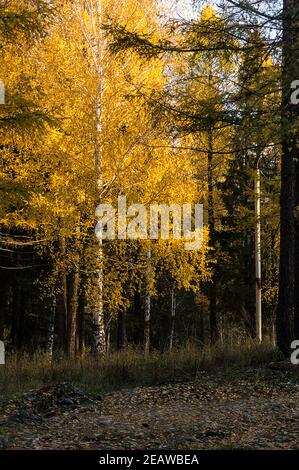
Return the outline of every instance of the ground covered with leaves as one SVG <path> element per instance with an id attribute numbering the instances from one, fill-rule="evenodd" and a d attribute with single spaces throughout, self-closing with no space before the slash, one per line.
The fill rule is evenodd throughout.
<path id="1" fill-rule="evenodd" d="M 0 401 L 0 448 L 5 449 L 191 449 L 299 449 L 299 383 L 297 371 L 275 365 L 257 369 L 250 369 L 239 372 L 199 373 L 196 381 L 120 390 L 101 395 L 84 393 L 78 388 L 66 383 L 52 385 L 39 390 L 31 391 L 18 397 Z"/>

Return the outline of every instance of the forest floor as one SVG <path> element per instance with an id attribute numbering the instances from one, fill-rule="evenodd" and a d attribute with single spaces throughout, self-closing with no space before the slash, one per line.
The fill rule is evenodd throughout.
<path id="1" fill-rule="evenodd" d="M 299 449 L 299 386 L 298 371 L 282 370 L 276 366 L 253 368 L 227 374 L 220 372 L 200 372 L 196 381 L 135 388 L 109 392 L 102 396 L 88 394 L 66 383 L 45 387 L 39 390 L 27 392 L 15 398 L 5 399 L 0 402 L 0 449 L 93 449 L 97 450 L 124 449 Z"/>

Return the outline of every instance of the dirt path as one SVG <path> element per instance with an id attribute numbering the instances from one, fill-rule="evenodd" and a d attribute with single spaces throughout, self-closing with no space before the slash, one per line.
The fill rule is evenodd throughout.
<path id="1" fill-rule="evenodd" d="M 271 372 L 270 377 L 259 377 L 259 372 L 251 371 L 249 377 L 227 380 L 222 377 L 211 377 L 204 374 L 195 382 L 175 384 L 118 391 L 107 394 L 102 401 L 92 400 L 74 405 L 75 399 L 63 396 L 62 404 L 55 402 L 55 408 L 43 414 L 34 414 L 32 406 L 29 412 L 20 412 L 20 406 L 11 401 L 0 416 L 2 447 L 24 449 L 197 449 L 299 449 L 299 388 L 298 381 L 285 374 Z"/>

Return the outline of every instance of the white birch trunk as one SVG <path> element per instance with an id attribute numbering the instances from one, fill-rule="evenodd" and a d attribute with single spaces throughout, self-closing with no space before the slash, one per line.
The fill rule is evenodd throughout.
<path id="1" fill-rule="evenodd" d="M 96 192 L 97 192 L 95 209 L 101 202 L 103 190 L 103 87 L 104 73 L 103 64 L 105 49 L 105 43 L 101 27 L 102 23 L 102 0 L 89 0 L 85 2 L 80 2 L 80 6 L 77 10 L 77 15 L 88 48 L 90 52 L 92 67 L 95 71 L 96 83 L 96 90 L 94 102 L 94 158 L 95 172 Z M 103 302 L 103 255 L 103 241 L 94 235 L 94 245 L 95 255 L 94 262 L 95 280 L 94 287 L 95 291 L 93 304 L 91 308 L 92 322 L 92 332 L 93 354 L 102 354 L 106 351 L 105 328 L 105 320 Z M 83 12 L 87 13 L 89 23 L 87 25 L 84 19 Z"/>
<path id="2" fill-rule="evenodd" d="M 96 124 L 95 147 L 95 166 L 97 182 L 98 198 L 98 202 L 100 203 L 103 190 L 103 175 L 102 171 L 103 159 L 103 124 L 102 120 L 103 92 L 103 76 L 104 40 L 101 28 L 102 20 L 102 0 L 97 0 L 97 29 L 96 33 L 98 37 L 96 54 L 98 63 L 97 72 L 98 81 L 96 101 Z M 105 331 L 105 323 L 103 303 L 103 242 L 98 240 L 98 255 L 96 259 L 97 273 L 98 303 L 97 307 L 93 312 L 93 316 L 96 327 L 95 332 L 95 352 L 100 353 L 104 353 L 106 350 Z"/>
<path id="3" fill-rule="evenodd" d="M 46 348 L 50 363 L 52 361 L 54 345 L 54 324 L 55 320 L 56 302 L 56 298 L 57 297 L 53 296 L 51 307 L 49 323 L 48 330 L 47 340 L 47 344 Z"/>

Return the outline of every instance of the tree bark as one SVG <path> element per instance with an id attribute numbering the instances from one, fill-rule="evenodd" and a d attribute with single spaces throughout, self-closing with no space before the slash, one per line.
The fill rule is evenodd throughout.
<path id="1" fill-rule="evenodd" d="M 292 151 L 295 164 L 295 243 L 295 257 L 294 261 L 295 265 L 294 267 L 295 277 L 295 296 L 294 300 L 295 304 L 294 311 L 294 335 L 295 339 L 299 340 L 299 143 L 298 138 L 299 116 L 299 103 L 292 106 L 292 121 L 294 128 L 292 134 Z M 292 73 L 294 79 L 299 81 L 299 21 L 298 14 L 299 7 L 298 2 L 294 2 L 294 10 L 292 17 L 292 30 L 293 34 L 292 43 L 293 50 Z"/>
<path id="2" fill-rule="evenodd" d="M 255 324 L 256 334 L 256 338 L 261 344 L 262 340 L 262 284 L 261 261 L 261 173 L 259 165 L 256 170 L 255 185 L 255 271 L 256 303 L 255 307 L 256 309 Z"/>
<path id="3" fill-rule="evenodd" d="M 67 329 L 67 278 L 65 270 L 63 268 L 59 275 L 58 282 L 58 288 L 59 290 L 56 296 L 56 304 L 55 319 L 54 332 L 55 330 L 54 339 L 54 351 L 67 353 L 67 339 L 66 335 Z M 66 245 L 64 237 L 60 237 L 58 243 L 58 248 L 61 259 L 64 259 L 66 255 Z"/>
<path id="4" fill-rule="evenodd" d="M 95 298 L 92 307 L 91 311 L 92 317 L 92 347 L 94 355 L 100 354 L 104 354 L 106 350 L 105 325 L 105 319 L 103 303 L 103 251 L 102 242 L 98 241 L 98 246 L 95 247 L 96 252 L 95 257 L 95 282 L 94 287 L 95 291 L 94 296 Z"/>
<path id="5" fill-rule="evenodd" d="M 69 356 L 75 356 L 76 352 L 76 343 L 77 321 L 78 299 L 79 284 L 80 280 L 79 272 L 78 268 L 75 267 L 73 271 L 69 274 L 68 279 L 68 305 L 67 314 L 68 318 L 67 325 L 67 351 Z"/>
<path id="6" fill-rule="evenodd" d="M 171 325 L 170 334 L 169 347 L 169 351 L 171 352 L 173 348 L 174 337 L 175 333 L 175 328 L 176 308 L 176 297 L 174 289 L 172 289 L 171 294 Z"/>
<path id="7" fill-rule="evenodd" d="M 124 311 L 120 313 L 119 314 L 117 320 L 117 345 L 119 350 L 125 350 L 127 347 L 127 341 L 126 320 L 126 312 Z"/>
<path id="8" fill-rule="evenodd" d="M 78 299 L 77 325 L 76 334 L 76 351 L 77 355 L 82 356 L 84 352 L 84 330 L 85 324 L 84 326 L 85 314 L 84 316 L 86 301 L 85 296 L 85 292 L 82 292 L 82 288 Z M 82 286 L 84 286 L 86 281 L 85 282 L 85 278 L 84 274 L 81 278 L 80 282 Z"/>
<path id="9" fill-rule="evenodd" d="M 209 244 L 213 249 L 215 246 L 215 225 L 214 202 L 214 195 L 213 188 L 214 190 L 213 179 L 213 133 L 211 128 L 208 132 L 208 215 L 209 237 Z M 209 296 L 210 304 L 209 308 L 210 312 L 210 329 L 211 343 L 213 344 L 217 342 L 219 338 L 219 329 L 217 313 L 217 281 L 216 277 L 215 268 L 213 273 L 209 288 Z"/>
<path id="10" fill-rule="evenodd" d="M 55 325 L 55 321 L 56 301 L 56 297 L 54 294 L 50 302 L 49 320 L 48 329 L 46 350 L 50 361 L 52 360 L 54 347 L 54 343 Z"/>
<path id="11" fill-rule="evenodd" d="M 110 354 L 111 350 L 111 318 L 110 318 L 106 328 L 107 332 L 106 333 L 106 353 L 109 354 Z"/>
<path id="12" fill-rule="evenodd" d="M 282 125 L 282 153 L 281 176 L 281 208 L 280 231 L 280 261 L 279 294 L 276 325 L 277 329 L 277 344 L 281 351 L 287 356 L 291 353 L 290 345 L 294 337 L 294 320 L 295 294 L 294 290 L 295 280 L 295 264 L 297 257 L 295 257 L 295 159 L 298 152 L 296 146 L 297 142 L 295 127 L 298 114 L 297 108 L 291 102 L 292 82 L 298 78 L 298 19 L 296 20 L 298 9 L 298 2 L 294 0 L 284 0 L 283 5 L 283 47 L 282 92 L 281 121 Z"/>
<path id="13" fill-rule="evenodd" d="M 145 289 L 145 304 L 144 327 L 144 351 L 147 356 L 150 350 L 150 332 L 151 310 L 151 301 L 150 288 L 151 266 L 151 249 L 149 246 L 147 253 L 146 266 Z"/>
<path id="14" fill-rule="evenodd" d="M 12 293 L 12 323 L 11 334 L 12 346 L 15 351 L 20 349 L 22 345 L 22 331 L 21 326 L 22 318 L 22 298 L 21 279 L 17 275 L 13 282 Z"/>
<path id="15" fill-rule="evenodd" d="M 11 279 L 6 276 L 1 276 L 0 281 L 0 340 L 4 340 L 4 328 L 5 328 L 7 312 L 9 307 L 9 302 L 11 295 Z"/>
<path id="16" fill-rule="evenodd" d="M 103 124 L 102 120 L 103 102 L 103 79 L 104 75 L 103 70 L 104 44 L 104 39 L 102 31 L 102 0 L 97 0 L 94 15 L 96 19 L 96 26 L 95 28 L 96 34 L 93 38 L 96 61 L 95 68 L 97 79 L 97 92 L 95 98 L 95 125 L 94 148 L 94 159 L 96 179 L 97 205 L 101 203 L 103 187 L 103 175 L 102 171 L 103 159 Z M 94 242 L 97 244 L 95 258 L 96 280 L 95 287 L 97 300 L 92 309 L 93 325 L 93 350 L 94 354 L 103 354 L 106 350 L 105 325 L 105 321 L 103 301 L 103 255 L 103 241 L 98 239 Z"/>
<path id="17" fill-rule="evenodd" d="M 67 352 L 69 356 L 76 356 L 76 346 L 77 324 L 78 302 L 80 279 L 79 267 L 80 261 L 80 248 L 79 244 L 80 230 L 80 225 L 76 225 L 75 234 L 74 245 L 75 251 L 73 255 L 73 267 L 71 272 L 68 276 L 68 281 L 67 320 Z"/>

